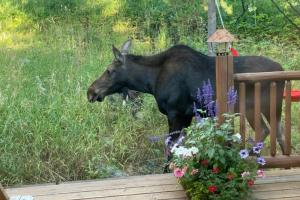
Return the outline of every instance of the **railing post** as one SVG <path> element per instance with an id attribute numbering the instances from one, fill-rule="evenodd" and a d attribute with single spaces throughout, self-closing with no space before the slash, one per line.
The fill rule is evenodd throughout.
<path id="1" fill-rule="evenodd" d="M 273 158 L 276 154 L 276 142 L 277 124 L 277 120 L 276 115 L 277 117 L 276 108 L 277 100 L 276 102 L 277 96 L 277 91 L 276 82 L 271 82 L 270 87 L 270 147 L 271 145 L 270 152 L 270 153 Z"/>
<path id="2" fill-rule="evenodd" d="M 254 104 L 255 102 L 254 111 L 254 117 L 255 135 L 255 142 L 260 142 L 262 140 L 261 123 L 261 84 L 260 82 L 256 82 L 254 88 L 255 88 L 254 95 L 254 100 L 255 98 Z"/>
<path id="3" fill-rule="evenodd" d="M 240 121 L 240 132 L 242 140 L 242 147 L 245 148 L 245 143 L 246 137 L 245 139 L 246 125 L 246 91 L 245 82 L 241 82 L 240 84 L 239 82 L 239 103 Z"/>
<path id="4" fill-rule="evenodd" d="M 291 153 L 291 81 L 288 80 L 286 83 L 286 89 L 285 108 L 285 135 L 285 146 L 284 144 L 285 151 L 284 149 L 285 155 L 290 155 Z"/>
<path id="5" fill-rule="evenodd" d="M 227 103 L 227 94 L 229 90 L 230 87 L 233 87 L 233 58 L 226 53 L 218 53 L 216 57 L 216 95 L 217 115 L 219 124 L 223 123 L 225 118 L 221 115 L 224 113 L 229 112 L 228 104 Z"/>

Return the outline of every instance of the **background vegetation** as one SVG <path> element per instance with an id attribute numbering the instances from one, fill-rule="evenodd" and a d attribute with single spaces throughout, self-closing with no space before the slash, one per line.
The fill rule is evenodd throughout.
<path id="1" fill-rule="evenodd" d="M 117 97 L 113 102 L 105 101 L 101 104 L 88 104 L 86 98 L 86 91 L 91 82 L 98 77 L 113 58 L 111 51 L 111 44 L 119 46 L 129 37 L 134 37 L 133 54 L 153 54 L 178 43 L 187 44 L 202 52 L 206 52 L 207 0 L 139 0 L 0 0 L 0 156 L 0 182 L 5 185 L 73 180 L 150 173 L 161 173 L 164 160 L 163 142 L 151 143 L 149 137 L 155 135 L 160 136 L 167 132 L 166 119 L 159 113 L 152 96 L 143 95 L 143 105 L 136 114 L 132 114 L 134 107 L 130 104 L 123 106 L 121 99 Z M 270 0 L 220 0 L 226 27 L 240 39 L 236 47 L 242 55 L 265 55 L 281 63 L 285 69 L 300 69 L 300 33 L 294 25 L 300 27 L 300 2 L 296 0 L 281 0 L 275 1 L 294 24 L 289 23 Z M 299 134 L 294 126 L 294 148 L 299 150 Z M 293 109 L 294 120 L 292 124 L 296 125 L 298 104 L 294 104 Z"/>

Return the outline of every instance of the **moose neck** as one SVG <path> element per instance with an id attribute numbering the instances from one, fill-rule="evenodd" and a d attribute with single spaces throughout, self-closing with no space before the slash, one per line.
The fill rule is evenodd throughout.
<path id="1" fill-rule="evenodd" d="M 128 62 L 129 68 L 130 66 L 129 79 L 127 83 L 128 87 L 128 88 L 134 90 L 145 93 L 154 94 L 156 81 L 161 68 L 160 65 L 155 65 L 159 63 L 153 62 L 152 63 L 150 59 L 154 59 L 151 57 L 137 56 L 129 55 Z"/>

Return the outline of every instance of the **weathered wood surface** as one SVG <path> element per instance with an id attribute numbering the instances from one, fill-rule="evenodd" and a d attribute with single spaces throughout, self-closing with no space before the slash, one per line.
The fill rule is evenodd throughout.
<path id="1" fill-rule="evenodd" d="M 72 200 L 88 199 L 103 200 L 146 200 L 150 199 L 179 200 L 187 199 L 187 198 L 182 188 L 172 174 L 160 174 L 158 175 L 134 176 L 133 177 L 117 178 L 102 180 L 90 181 L 72 182 L 64 183 L 57 185 L 52 184 L 28 186 L 19 188 L 13 188 L 5 189 L 9 196 L 22 195 L 32 195 L 35 200 Z M 254 186 L 253 199 L 261 200 L 265 199 L 288 200 L 300 200 L 300 169 L 293 169 L 289 170 L 284 170 L 268 171 L 266 178 L 257 180 Z"/>
<path id="2" fill-rule="evenodd" d="M 271 72 L 267 72 L 249 73 L 235 73 L 234 76 L 234 80 L 239 81 L 248 81 L 252 82 L 268 80 L 268 81 L 285 80 L 300 80 L 300 71 L 275 71 Z"/>

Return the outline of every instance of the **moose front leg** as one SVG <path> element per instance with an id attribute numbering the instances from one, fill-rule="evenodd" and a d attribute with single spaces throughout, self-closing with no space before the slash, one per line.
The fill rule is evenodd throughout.
<path id="1" fill-rule="evenodd" d="M 168 113 L 168 121 L 169 129 L 168 142 L 166 142 L 165 153 L 166 151 L 167 157 L 167 163 L 164 169 L 164 173 L 169 172 L 168 165 L 170 161 L 172 158 L 171 152 L 170 152 L 175 143 L 177 142 L 181 133 L 180 131 L 184 128 L 188 127 L 191 123 L 192 117 L 188 116 L 180 115 L 182 114 L 175 112 L 171 112 L 173 113 Z"/>

